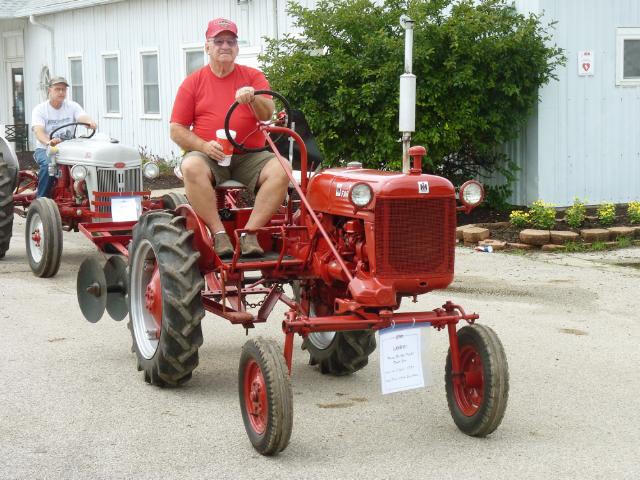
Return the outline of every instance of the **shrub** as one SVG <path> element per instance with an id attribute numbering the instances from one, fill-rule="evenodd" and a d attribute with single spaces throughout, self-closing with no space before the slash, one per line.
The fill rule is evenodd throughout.
<path id="1" fill-rule="evenodd" d="M 529 216 L 531 225 L 537 228 L 542 229 L 549 230 L 553 228 L 555 224 L 556 212 L 554 205 L 545 203 L 541 199 L 532 204 L 529 210 Z"/>
<path id="2" fill-rule="evenodd" d="M 630 202 L 628 205 L 627 212 L 627 216 L 632 224 L 639 223 L 640 223 L 640 201 L 636 201 L 634 202 Z"/>
<path id="3" fill-rule="evenodd" d="M 529 223 L 530 219 L 528 213 L 520 210 L 515 210 L 510 213 L 510 217 L 509 217 L 511 225 L 515 227 L 520 228 L 526 227 Z"/>
<path id="4" fill-rule="evenodd" d="M 586 209 L 585 204 L 576 197 L 572 206 L 568 208 L 565 213 L 566 217 L 566 221 L 569 226 L 576 229 L 581 227 L 584 222 L 586 215 Z"/>
<path id="5" fill-rule="evenodd" d="M 597 212 L 597 216 L 599 221 L 601 225 L 605 226 L 612 225 L 615 220 L 615 208 L 614 204 L 610 203 L 604 203 L 598 207 Z"/>
<path id="6" fill-rule="evenodd" d="M 545 24 L 540 14 L 520 14 L 508 0 L 402 0 L 318 0 L 313 9 L 289 1 L 288 11 L 298 32 L 279 39 L 267 39 L 265 53 L 258 58 L 271 86 L 288 98 L 292 106 L 303 111 L 328 165 L 339 165 L 349 160 L 362 162 L 364 166 L 392 170 L 401 168 L 401 146 L 398 142 L 398 80 L 403 71 L 404 32 L 397 19 L 406 12 L 415 22 L 413 60 L 413 70 L 417 77 L 415 133 L 411 143 L 428 147 L 429 153 L 423 164 L 437 173 L 443 172 L 456 185 L 460 178 L 449 177 L 449 172 L 466 180 L 482 173 L 509 167 L 506 156 L 497 154 L 504 143 L 516 137 L 537 102 L 540 88 L 556 77 L 554 70 L 566 61 L 561 50 L 552 43 L 552 24 Z M 496 191 L 498 200 L 506 191 Z"/>

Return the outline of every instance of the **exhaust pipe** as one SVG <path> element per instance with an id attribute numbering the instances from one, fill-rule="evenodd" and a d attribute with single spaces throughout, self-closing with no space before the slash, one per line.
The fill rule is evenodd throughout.
<path id="1" fill-rule="evenodd" d="M 405 174 L 409 172 L 410 166 L 409 150 L 411 139 L 411 133 L 415 131 L 416 86 L 416 77 L 412 72 L 413 29 L 415 22 L 408 16 L 402 15 L 400 19 L 400 24 L 405 30 L 405 57 L 404 72 L 400 77 L 399 120 L 399 130 L 402 134 L 403 156 L 403 166 L 402 170 Z"/>

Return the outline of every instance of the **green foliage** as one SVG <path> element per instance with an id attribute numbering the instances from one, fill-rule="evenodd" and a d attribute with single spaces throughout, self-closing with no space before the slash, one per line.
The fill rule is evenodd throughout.
<path id="1" fill-rule="evenodd" d="M 627 211 L 627 216 L 632 224 L 639 223 L 640 223 L 640 202 L 636 201 L 635 202 L 631 202 L 628 204 Z"/>
<path id="2" fill-rule="evenodd" d="M 567 209 L 565 213 L 567 224 L 571 227 L 577 229 L 581 227 L 585 220 L 586 214 L 586 208 L 584 203 L 579 198 L 575 197 L 573 205 Z"/>
<path id="3" fill-rule="evenodd" d="M 564 251 L 569 253 L 578 252 L 582 252 L 588 249 L 585 246 L 582 242 L 569 241 L 564 244 L 565 249 L 564 250 Z"/>
<path id="4" fill-rule="evenodd" d="M 554 77 L 553 70 L 564 61 L 561 50 L 550 43 L 549 26 L 541 24 L 539 15 L 521 15 L 505 0 L 383 0 L 319 0 L 313 10 L 290 1 L 288 9 L 301 36 L 288 35 L 278 40 L 267 40 L 267 47 L 260 60 L 273 89 L 285 95 L 294 107 L 304 112 L 328 164 L 335 165 L 352 160 L 361 162 L 368 167 L 396 170 L 401 169 L 401 145 L 398 141 L 398 86 L 404 63 L 404 31 L 399 24 L 399 16 L 406 13 L 415 21 L 413 70 L 417 77 L 416 131 L 411 143 L 429 147 L 425 162 L 430 171 L 447 176 L 454 183 L 502 168 L 513 171 L 504 154 L 498 152 L 505 141 L 515 138 L 537 100 L 539 88 Z M 504 197 L 506 190 L 496 190 L 497 198 Z"/>
<path id="5" fill-rule="evenodd" d="M 540 199 L 532 204 L 529 210 L 530 224 L 536 228 L 549 230 L 555 226 L 556 210 L 552 204 L 547 204 Z"/>
<path id="6" fill-rule="evenodd" d="M 626 236 L 618 236 L 616 239 L 617 247 L 620 248 L 627 248 L 631 246 L 632 246 L 632 240 L 630 237 Z"/>
<path id="7" fill-rule="evenodd" d="M 509 217 L 511 225 L 518 228 L 523 228 L 529 225 L 530 221 L 529 214 L 526 212 L 519 210 L 515 210 L 510 213 L 510 217 Z"/>
<path id="8" fill-rule="evenodd" d="M 605 242 L 601 241 L 596 241 L 591 244 L 590 249 L 592 251 L 602 251 L 607 249 L 607 246 Z"/>
<path id="9" fill-rule="evenodd" d="M 600 224 L 604 226 L 612 225 L 615 220 L 615 208 L 614 204 L 610 203 L 602 203 L 597 209 L 597 216 Z"/>

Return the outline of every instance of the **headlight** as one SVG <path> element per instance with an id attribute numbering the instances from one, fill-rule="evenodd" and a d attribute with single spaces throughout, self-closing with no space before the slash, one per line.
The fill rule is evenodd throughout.
<path id="1" fill-rule="evenodd" d="M 159 173 L 159 169 L 158 165 L 152 162 L 149 162 L 144 165 L 143 169 L 143 173 L 146 178 L 152 179 L 158 177 Z"/>
<path id="2" fill-rule="evenodd" d="M 474 180 L 465 182 L 460 188 L 459 193 L 459 198 L 465 205 L 470 206 L 476 206 L 481 203 L 484 198 L 484 190 L 481 184 Z"/>
<path id="3" fill-rule="evenodd" d="M 364 183 L 357 183 L 350 188 L 349 197 L 351 202 L 357 207 L 362 208 L 370 204 L 373 198 L 373 192 L 371 188 L 368 184 Z"/>
<path id="4" fill-rule="evenodd" d="M 84 180 L 86 177 L 88 172 L 87 171 L 86 167 L 82 165 L 75 165 L 71 170 L 71 175 L 73 179 L 77 181 Z"/>

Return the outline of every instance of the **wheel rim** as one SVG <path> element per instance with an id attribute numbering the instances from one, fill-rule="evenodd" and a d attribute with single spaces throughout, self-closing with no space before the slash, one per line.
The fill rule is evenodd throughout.
<path id="1" fill-rule="evenodd" d="M 268 405 L 266 384 L 260 367 L 256 361 L 252 359 L 247 364 L 244 371 L 243 394 L 245 407 L 251 428 L 260 436 L 265 433 L 268 420 Z"/>
<path id="2" fill-rule="evenodd" d="M 478 351 L 472 346 L 466 345 L 461 348 L 460 355 L 460 362 L 462 374 L 460 382 L 456 383 L 454 387 L 455 400 L 461 412 L 466 416 L 473 416 L 480 408 L 482 404 L 484 396 L 484 376 L 482 360 Z"/>
<path id="3" fill-rule="evenodd" d="M 308 335 L 309 340 L 317 349 L 322 350 L 326 349 L 330 346 L 333 341 L 335 337 L 336 333 L 335 331 L 331 331 L 327 332 L 313 332 Z"/>
<path id="4" fill-rule="evenodd" d="M 45 239 L 43 226 L 41 218 L 38 213 L 34 213 L 31 218 L 28 228 L 29 234 L 29 251 L 32 258 L 36 263 L 40 263 L 43 257 L 43 247 Z"/>
<path id="5" fill-rule="evenodd" d="M 162 320 L 162 307 L 160 279 L 156 258 L 151 244 L 147 241 L 143 241 L 139 245 L 131 267 L 130 303 L 131 307 L 130 315 L 136 342 L 140 354 L 147 359 L 151 359 L 156 353 L 161 332 Z"/>

